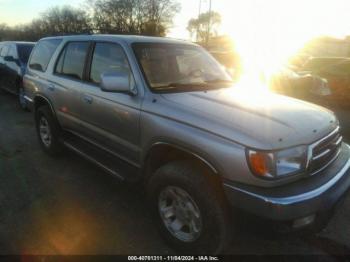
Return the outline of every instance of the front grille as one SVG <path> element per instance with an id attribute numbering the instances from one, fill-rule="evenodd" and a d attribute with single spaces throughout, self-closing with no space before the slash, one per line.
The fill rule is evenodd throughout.
<path id="1" fill-rule="evenodd" d="M 314 174 L 321 171 L 329 165 L 336 159 L 339 154 L 341 145 L 342 145 L 343 139 L 340 133 L 340 129 L 339 127 L 327 136 L 311 146 L 311 153 L 309 166 L 310 174 Z"/>

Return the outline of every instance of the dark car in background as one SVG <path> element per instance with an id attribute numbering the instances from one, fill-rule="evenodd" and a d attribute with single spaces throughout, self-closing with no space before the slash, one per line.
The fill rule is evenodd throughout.
<path id="1" fill-rule="evenodd" d="M 331 97 L 332 93 L 327 79 L 321 77 L 307 72 L 302 72 L 298 73 L 291 69 L 287 67 L 285 67 L 272 76 L 270 80 L 270 90 L 275 93 L 292 97 L 302 100 L 321 105 L 329 108 L 329 98 Z"/>
<path id="2" fill-rule="evenodd" d="M 348 60 L 347 58 L 341 57 L 309 57 L 304 63 L 299 66 L 299 70 L 297 71 L 304 71 L 308 72 L 312 71 L 313 72 L 317 72 L 323 69 L 328 67 L 342 62 Z"/>
<path id="3" fill-rule="evenodd" d="M 327 79 L 318 76 L 308 72 L 297 72 L 301 68 L 296 65 L 301 65 L 303 60 L 307 60 L 306 55 L 295 58 L 294 57 L 293 64 L 284 67 L 270 77 L 269 86 L 270 90 L 275 93 L 307 101 L 327 107 L 329 106 L 328 102 L 328 98 L 331 94 Z M 242 67 L 240 57 L 233 52 L 210 52 L 212 56 L 226 68 L 235 81 L 238 81 L 242 74 Z"/>
<path id="4" fill-rule="evenodd" d="M 310 58 L 303 66 L 299 68 L 300 72 L 306 74 L 311 74 L 316 75 L 327 80 L 332 93 L 327 101 L 331 105 L 332 109 L 341 108 L 350 108 L 350 59 L 342 57 L 318 57 L 316 58 Z"/>
<path id="5" fill-rule="evenodd" d="M 23 110 L 27 109 L 26 101 L 24 98 L 24 93 L 22 85 L 23 76 L 24 76 L 28 60 L 35 43 L 29 42 L 2 42 L 0 45 L 0 88 L 18 96 L 18 100 L 20 105 Z"/>

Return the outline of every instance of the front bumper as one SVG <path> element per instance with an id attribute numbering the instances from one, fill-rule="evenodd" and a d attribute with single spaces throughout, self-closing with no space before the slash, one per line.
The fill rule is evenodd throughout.
<path id="1" fill-rule="evenodd" d="M 245 210 L 258 216 L 274 220 L 283 221 L 289 221 L 313 215 L 327 210 L 333 207 L 342 197 L 346 193 L 350 186 L 350 146 L 343 144 L 339 157 L 329 166 L 321 172 L 311 177 L 306 178 L 292 184 L 274 188 L 261 188 L 250 186 L 240 185 L 228 182 L 224 182 L 224 189 L 229 202 L 234 206 Z"/>

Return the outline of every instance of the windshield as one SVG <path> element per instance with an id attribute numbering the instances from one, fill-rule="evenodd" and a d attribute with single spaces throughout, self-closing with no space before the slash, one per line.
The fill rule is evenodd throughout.
<path id="1" fill-rule="evenodd" d="M 139 63 L 149 85 L 153 91 L 166 91 L 172 90 L 191 91 L 194 89 L 203 89 L 222 88 L 226 84 L 232 84 L 232 79 L 225 71 L 215 59 L 200 47 L 184 44 L 170 44 L 148 43 L 134 44 L 133 48 Z"/>
<path id="2" fill-rule="evenodd" d="M 35 45 L 28 45 L 30 44 L 22 45 L 22 44 L 17 46 L 19 58 L 23 63 L 27 63 L 32 50 L 34 46 Z"/>

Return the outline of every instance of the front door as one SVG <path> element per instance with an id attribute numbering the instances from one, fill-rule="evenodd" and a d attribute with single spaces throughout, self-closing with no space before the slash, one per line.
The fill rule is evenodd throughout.
<path id="1" fill-rule="evenodd" d="M 140 124 L 141 96 L 132 96 L 127 94 L 106 92 L 102 91 L 100 87 L 101 79 L 101 74 L 123 70 L 132 73 L 127 57 L 123 49 L 119 44 L 114 43 L 96 42 L 91 57 L 91 67 L 87 76 L 87 82 L 81 95 L 81 117 L 83 128 L 83 132 L 92 140 L 113 152 L 126 161 L 137 166 L 139 163 L 140 150 L 139 146 Z M 134 80 L 131 81 L 135 84 Z"/>

